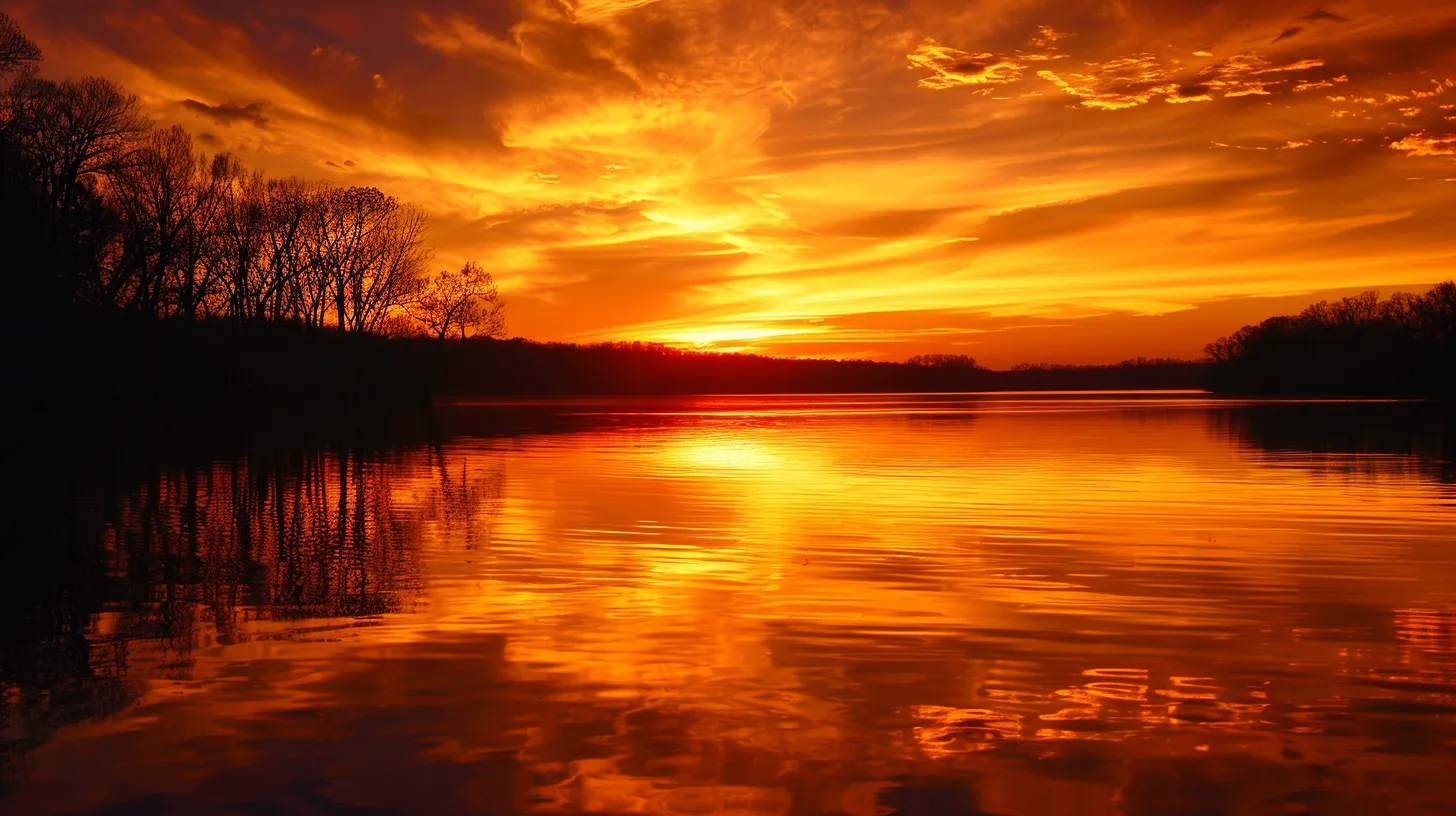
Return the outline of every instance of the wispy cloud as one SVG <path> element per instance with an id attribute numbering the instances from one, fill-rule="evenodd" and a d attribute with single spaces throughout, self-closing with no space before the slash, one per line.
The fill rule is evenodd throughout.
<path id="1" fill-rule="evenodd" d="M 238 105 L 231 101 L 216 105 L 211 105 L 188 97 L 180 102 L 183 108 L 211 119 L 217 123 L 225 126 L 240 122 L 262 127 L 266 125 L 268 121 L 264 115 L 265 103 L 260 102 Z"/>
<path id="2" fill-rule="evenodd" d="M 1391 144 L 1391 148 L 1408 154 L 1412 156 L 1456 156 L 1456 133 L 1438 135 L 1422 131 L 1405 137 Z"/>
<path id="3" fill-rule="evenodd" d="M 919 80 L 922 87 L 940 90 L 962 86 L 991 85 L 1009 84 L 1018 81 L 1022 76 L 1025 66 L 1009 58 L 987 53 L 975 54 L 939 44 L 929 39 L 908 56 L 912 68 L 928 70 L 930 75 Z"/>

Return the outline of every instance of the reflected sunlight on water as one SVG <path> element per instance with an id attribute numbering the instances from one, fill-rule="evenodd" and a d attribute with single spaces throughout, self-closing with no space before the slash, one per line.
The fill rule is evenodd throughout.
<path id="1" fill-rule="evenodd" d="M 976 813 L 1432 813 L 1456 810 L 1456 502 L 1448 421 L 1417 406 L 1230 403 L 1168 393 L 1159 396 L 812 397 L 514 403 L 446 409 L 452 441 L 385 452 L 296 451 L 57 489 L 68 521 L 33 526 L 57 556 L 31 578 L 41 602 L 0 672 L 6 813 Z"/>

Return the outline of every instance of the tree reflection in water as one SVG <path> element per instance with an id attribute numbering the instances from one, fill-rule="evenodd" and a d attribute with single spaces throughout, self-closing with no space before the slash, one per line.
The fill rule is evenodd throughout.
<path id="1" fill-rule="evenodd" d="M 266 453 L 199 466 L 155 470 L 138 481 L 119 476 L 74 482 L 67 473 L 32 481 L 16 514 L 16 542 L 3 575 L 5 608 L 0 636 L 0 780 L 13 780 L 26 753 L 62 725 L 109 716 L 138 699 L 137 676 L 183 683 L 192 679 L 195 649 L 300 633 L 297 621 L 319 630 L 362 625 L 408 606 L 419 590 L 421 527 L 435 523 L 444 539 L 472 547 L 480 542 L 500 488 L 499 472 L 469 473 L 462 462 L 452 469 L 439 449 L 425 452 L 435 481 L 424 485 L 426 501 L 400 506 L 400 455 L 315 449 L 287 454 Z"/>
<path id="2" fill-rule="evenodd" d="M 515 405 L 500 436 L 501 417 L 457 417 L 468 430 L 448 443 L 384 450 L 345 447 L 129 470 L 37 466 L 21 494 L 1 595 L 0 672 L 10 809 L 18 813 L 367 812 L 962 813 L 1358 813 L 1456 807 L 1445 781 L 1456 727 L 1450 423 L 1430 406 L 1231 404 L 1180 398 L 943 398 L 717 400 L 568 404 L 562 417 Z"/>

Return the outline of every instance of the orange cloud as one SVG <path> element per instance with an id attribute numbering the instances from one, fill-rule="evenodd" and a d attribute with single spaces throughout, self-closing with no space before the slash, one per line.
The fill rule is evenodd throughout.
<path id="1" fill-rule="evenodd" d="M 1424 132 L 1420 132 L 1406 137 L 1391 144 L 1391 148 L 1404 152 L 1412 156 L 1456 156 L 1456 134 L 1437 135 Z"/>
<path id="2" fill-rule="evenodd" d="M 1266 297 L 1430 282 L 1450 276 L 1456 257 L 1446 223 L 1456 185 L 1407 183 L 1411 161 L 1444 161 L 1451 153 L 1448 100 L 1456 70 L 1456 8 L 1411 0 L 1345 0 L 1335 21 L 1291 0 L 1129 3 L 1110 10 L 1102 0 L 1030 5 L 1020 0 L 858 0 L 813 4 L 776 0 L 539 0 L 486 4 L 449 0 L 367 5 L 338 0 L 286 5 L 197 0 L 78 0 L 65 4 L 0 1 L 44 46 L 53 75 L 106 74 L 128 86 L 161 122 L 180 124 L 269 173 L 326 176 L 377 186 L 430 208 L 440 264 L 479 260 L 500 278 L 516 332 L 542 339 L 655 339 L 719 348 L 895 358 L 952 348 L 996 365 L 1039 359 L 1094 363 L 1133 353 L 1196 355 L 1207 340 L 1265 316 Z M 1224 326 L 1175 317 L 1217 313 Z"/>
<path id="3" fill-rule="evenodd" d="M 909 55 L 910 65 L 915 68 L 929 70 L 932 74 L 918 81 L 921 87 L 939 90 L 968 85 L 997 85 L 1017 82 L 1021 77 L 1026 67 L 1010 59 L 987 53 L 975 54 L 940 45 L 933 40 L 928 40 Z"/>

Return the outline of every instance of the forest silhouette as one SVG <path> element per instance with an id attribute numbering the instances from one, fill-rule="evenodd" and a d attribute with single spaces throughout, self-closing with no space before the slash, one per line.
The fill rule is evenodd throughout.
<path id="1" fill-rule="evenodd" d="M 1274 317 L 1209 344 L 1206 351 L 1211 362 L 1209 384 L 1215 390 L 1260 393 L 1363 393 L 1410 394 L 1456 392 L 1456 283 L 1447 281 L 1422 294 L 1398 293 L 1383 301 L 1372 291 L 1331 303 L 1322 301 L 1293 316 Z"/>
<path id="2" fill-rule="evenodd" d="M 294 178 L 272 179 L 246 168 L 230 153 L 206 156 L 182 127 L 156 128 L 140 112 L 138 100 L 105 78 L 51 81 L 36 74 L 40 53 L 9 18 L 0 13 L 0 176 L 5 236 L 16 285 L 38 320 L 52 321 L 67 314 L 122 313 L 168 319 L 287 323 L 344 333 L 461 335 L 504 332 L 499 300 L 491 276 L 475 264 L 431 277 L 427 272 L 432 255 L 425 241 L 429 218 L 424 210 L 371 187 L 344 187 Z"/>
<path id="3" fill-rule="evenodd" d="M 438 398 L 546 394 L 621 394 L 1142 389 L 1203 389 L 1249 392 L 1422 393 L 1450 391 L 1456 381 L 1456 284 L 1444 283 L 1422 296 L 1400 294 L 1383 303 L 1372 293 L 1242 329 L 1208 346 L 1208 360 L 1137 359 L 1110 366 L 1025 365 L 993 372 L 965 355 L 931 353 L 901 363 L 772 357 L 693 351 L 640 343 L 582 345 L 506 340 L 505 309 L 490 273 L 476 264 L 432 273 L 427 212 L 377 189 L 262 175 L 226 153 L 205 156 L 182 127 L 157 128 L 142 113 L 137 99 L 103 77 L 56 81 L 39 76 L 40 49 L 0 12 L 0 237 L 14 309 L 8 320 L 7 377 L 36 417 L 207 408 L 300 415 L 421 408 Z"/>

